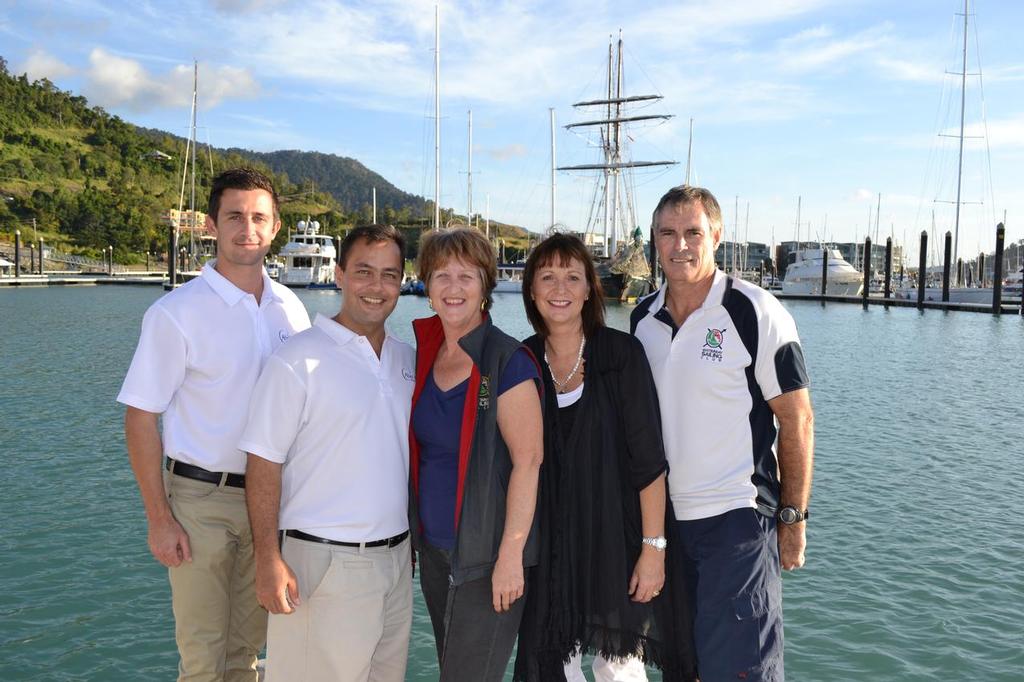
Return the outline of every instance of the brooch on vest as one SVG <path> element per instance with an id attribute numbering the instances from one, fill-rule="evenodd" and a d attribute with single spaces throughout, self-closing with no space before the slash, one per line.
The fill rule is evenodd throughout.
<path id="1" fill-rule="evenodd" d="M 480 385 L 478 395 L 478 409 L 485 410 L 489 409 L 490 401 L 489 380 L 489 376 L 482 376 L 480 380 Z"/>

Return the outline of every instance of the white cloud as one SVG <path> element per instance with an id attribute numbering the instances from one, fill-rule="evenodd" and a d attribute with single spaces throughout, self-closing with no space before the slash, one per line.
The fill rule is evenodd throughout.
<path id="1" fill-rule="evenodd" d="M 75 69 L 65 63 L 55 56 L 48 53 L 41 49 L 35 49 L 29 55 L 19 69 L 15 69 L 16 73 L 25 73 L 30 81 L 46 78 L 52 81 L 75 74 Z"/>
<path id="2" fill-rule="evenodd" d="M 502 146 L 483 150 L 490 158 L 501 161 L 519 157 L 525 157 L 528 153 L 526 146 L 522 144 L 515 143 Z"/>
<path id="3" fill-rule="evenodd" d="M 138 112 L 165 107 L 182 107 L 191 105 L 193 70 L 190 65 L 179 65 L 164 74 L 151 74 L 138 61 L 114 55 L 102 48 L 94 48 L 90 54 L 84 91 L 91 101 L 108 108 L 121 107 Z M 244 99 L 254 97 L 259 91 L 259 86 L 247 69 L 229 66 L 207 67 L 200 65 L 199 91 L 199 104 L 202 109 L 210 109 L 226 99 Z"/>

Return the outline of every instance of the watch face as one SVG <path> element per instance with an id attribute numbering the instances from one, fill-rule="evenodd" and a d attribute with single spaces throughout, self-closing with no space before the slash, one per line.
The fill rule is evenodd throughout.
<path id="1" fill-rule="evenodd" d="M 789 525 L 796 523 L 800 520 L 800 514 L 796 508 L 787 506 L 781 509 L 779 513 L 779 518 L 784 524 Z"/>

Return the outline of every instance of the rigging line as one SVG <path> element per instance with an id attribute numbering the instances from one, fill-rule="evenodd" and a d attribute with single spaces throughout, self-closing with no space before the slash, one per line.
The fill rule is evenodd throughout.
<path id="1" fill-rule="evenodd" d="M 995 205 L 989 134 L 987 123 L 986 103 L 985 99 L 983 81 L 981 56 L 980 55 L 980 41 L 978 35 L 978 21 L 976 13 L 973 27 L 975 36 L 975 49 L 978 77 L 979 90 L 981 101 L 981 113 L 985 144 L 985 157 L 987 165 L 988 177 L 988 185 L 990 202 L 989 211 L 992 224 L 995 224 Z"/>
<path id="2" fill-rule="evenodd" d="M 663 93 L 659 90 L 645 70 L 639 60 L 632 52 L 630 48 L 626 47 L 624 48 L 631 61 L 631 69 L 635 66 L 643 75 L 648 81 L 656 94 L 663 96 Z"/>

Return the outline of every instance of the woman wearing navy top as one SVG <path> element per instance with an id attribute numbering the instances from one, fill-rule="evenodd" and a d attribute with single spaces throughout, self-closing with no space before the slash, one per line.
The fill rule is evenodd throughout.
<path id="1" fill-rule="evenodd" d="M 426 234 L 419 251 L 419 273 L 436 316 L 414 321 L 417 355 L 410 442 L 410 525 L 421 566 L 421 585 L 434 630 L 442 682 L 501 681 L 507 667 L 522 616 L 526 586 L 524 568 L 536 564 L 538 551 L 535 513 L 539 470 L 543 454 L 542 423 L 538 364 L 527 349 L 494 326 L 488 314 L 498 269 L 489 240 L 476 230 L 462 228 Z"/>
<path id="2" fill-rule="evenodd" d="M 524 342 L 537 357 L 543 357 L 545 459 L 540 483 L 540 558 L 533 573 L 519 640 L 515 679 L 522 682 L 585 681 L 580 665 L 580 652 L 594 653 L 594 680 L 646 680 L 645 663 L 663 669 L 665 680 L 695 680 L 690 614 L 674 547 L 667 545 L 664 531 L 672 513 L 666 503 L 666 466 L 656 391 L 644 350 L 633 336 L 604 326 L 604 305 L 601 285 L 588 249 L 577 236 L 556 233 L 543 240 L 530 255 L 524 273 L 523 297 L 528 317 L 537 333 Z"/>

